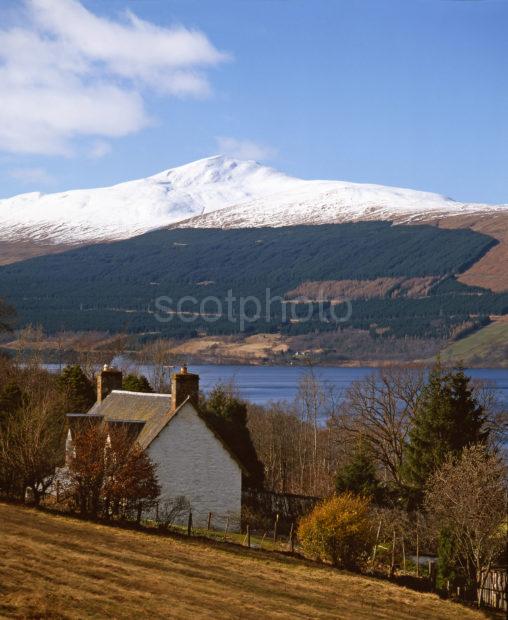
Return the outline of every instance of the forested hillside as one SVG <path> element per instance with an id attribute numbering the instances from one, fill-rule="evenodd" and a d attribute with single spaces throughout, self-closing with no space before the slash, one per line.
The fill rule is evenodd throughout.
<path id="1" fill-rule="evenodd" d="M 490 237 L 467 229 L 449 230 L 428 226 L 393 226 L 388 222 L 362 222 L 347 224 L 248 229 L 186 229 L 160 230 L 123 241 L 91 246 L 60 254 L 36 258 L 0 268 L 0 295 L 17 308 L 20 323 L 40 323 L 49 331 L 82 330 L 127 331 L 172 336 L 190 336 L 200 333 L 236 333 L 240 330 L 238 305 L 233 306 L 232 319 L 226 316 L 224 301 L 230 290 L 235 298 L 254 296 L 262 303 L 261 319 L 246 324 L 247 331 L 295 334 L 338 329 L 334 317 L 349 317 L 338 325 L 371 331 L 378 336 L 390 335 L 445 338 L 488 322 L 488 315 L 508 313 L 508 294 L 497 294 L 458 283 L 455 277 L 482 257 L 497 242 Z M 377 278 L 384 284 L 376 294 L 347 294 L 352 301 L 350 317 L 343 297 L 324 296 L 320 316 L 317 299 L 287 295 L 305 283 L 338 282 L 347 281 L 349 290 L 358 286 L 358 291 Z M 265 316 L 266 288 L 271 298 L 278 296 L 295 301 L 291 316 L 286 302 L 276 300 L 270 304 L 270 316 Z M 196 298 L 183 306 L 188 315 L 184 318 L 170 315 L 184 295 Z M 255 309 L 253 301 L 245 305 L 245 313 L 252 314 Z M 165 321 L 157 320 L 162 307 Z M 218 297 L 222 306 L 211 300 L 210 296 Z"/>

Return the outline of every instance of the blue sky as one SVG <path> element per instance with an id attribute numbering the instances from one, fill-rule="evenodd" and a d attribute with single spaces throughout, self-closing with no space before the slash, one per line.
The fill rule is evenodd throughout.
<path id="1" fill-rule="evenodd" d="M 146 176 L 170 167 L 221 152 L 257 159 L 295 176 L 387 184 L 439 192 L 463 201 L 508 202 L 508 0 L 87 0 L 35 0 L 4 2 L 0 10 L 0 88 L 4 102 L 0 98 L 0 196 L 7 196 L 26 191 L 57 191 L 78 187 L 94 187 Z"/>

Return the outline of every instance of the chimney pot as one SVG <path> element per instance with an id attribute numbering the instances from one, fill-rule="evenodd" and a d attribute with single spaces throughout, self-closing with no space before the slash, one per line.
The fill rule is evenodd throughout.
<path id="1" fill-rule="evenodd" d="M 199 375 L 188 372 L 187 366 L 183 366 L 180 370 L 180 372 L 174 373 L 171 378 L 171 402 L 173 411 L 177 409 L 188 397 L 193 405 L 197 407 L 198 405 L 199 393 Z"/>
<path id="2" fill-rule="evenodd" d="M 97 376 L 97 402 L 102 402 L 112 390 L 121 390 L 123 377 L 122 372 L 105 364 Z"/>

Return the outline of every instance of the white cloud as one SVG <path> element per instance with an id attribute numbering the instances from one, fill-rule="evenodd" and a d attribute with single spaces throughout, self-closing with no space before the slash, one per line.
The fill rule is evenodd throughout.
<path id="1" fill-rule="evenodd" d="M 48 172 L 42 168 L 36 167 L 27 167 L 25 168 L 19 168 L 8 170 L 7 173 L 10 177 L 23 183 L 29 185 L 37 184 L 50 185 L 56 180 Z"/>
<path id="2" fill-rule="evenodd" d="M 111 145 L 107 142 L 102 140 L 96 140 L 90 147 L 88 151 L 88 156 L 93 159 L 98 159 L 103 157 L 111 153 L 112 149 Z"/>
<path id="3" fill-rule="evenodd" d="M 0 29 L 0 149 L 13 152 L 56 154 L 67 154 L 73 150 L 73 139 L 82 136 L 113 138 L 137 132 L 151 122 L 144 105 L 144 95 L 151 90 L 166 96 L 206 96 L 210 87 L 202 70 L 226 60 L 226 56 L 215 48 L 203 33 L 179 27 L 165 28 L 143 21 L 128 11 L 120 22 L 95 15 L 76 0 L 25 0 L 23 25 Z"/>
<path id="4" fill-rule="evenodd" d="M 217 147 L 221 154 L 228 155 L 239 159 L 256 160 L 260 161 L 269 159 L 275 156 L 276 150 L 271 147 L 254 142 L 250 140 L 241 140 L 230 137 L 219 137 L 216 138 Z"/>

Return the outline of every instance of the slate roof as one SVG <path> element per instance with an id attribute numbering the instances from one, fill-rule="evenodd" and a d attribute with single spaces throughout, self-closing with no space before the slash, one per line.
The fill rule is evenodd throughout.
<path id="1" fill-rule="evenodd" d="M 147 448 L 172 416 L 171 407 L 171 396 L 167 394 L 156 394 L 113 390 L 103 401 L 94 405 L 87 415 L 103 416 L 108 422 L 119 422 L 143 424 L 137 439 L 142 448 Z"/>
<path id="2" fill-rule="evenodd" d="M 170 420 L 174 416 L 190 401 L 188 397 L 175 411 L 171 411 L 171 394 L 160 394 L 133 392 L 121 390 L 113 390 L 101 403 L 95 403 L 86 416 L 96 416 L 111 422 L 133 424 L 141 428 L 136 440 L 142 448 L 146 449 L 159 434 Z M 247 469 L 232 449 L 224 440 L 207 418 L 195 407 L 196 412 L 203 421 L 244 473 L 247 473 Z"/>

